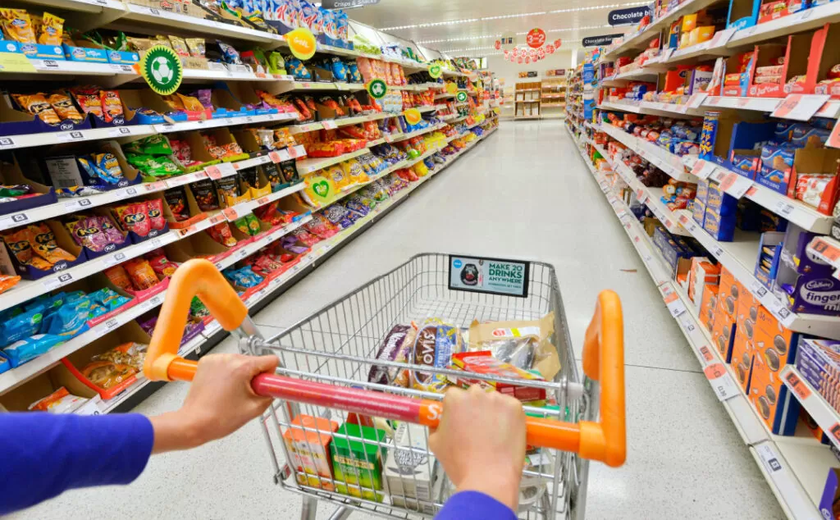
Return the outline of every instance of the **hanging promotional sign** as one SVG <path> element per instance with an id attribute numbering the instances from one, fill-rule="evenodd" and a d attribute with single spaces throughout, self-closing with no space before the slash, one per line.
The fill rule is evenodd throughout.
<path id="1" fill-rule="evenodd" d="M 343 9 L 350 9 L 363 7 L 369 5 L 379 4 L 380 0 L 322 0 L 321 7 L 328 10 Z"/>
<path id="2" fill-rule="evenodd" d="M 462 91 L 459 91 L 456 96 L 456 100 L 460 103 L 463 103 L 467 101 L 467 93 Z"/>
<path id="3" fill-rule="evenodd" d="M 311 31 L 305 28 L 298 28 L 284 35 L 292 54 L 297 58 L 304 61 L 308 60 L 314 56 L 316 49 L 316 41 L 315 37 Z"/>
<path id="4" fill-rule="evenodd" d="M 509 31 L 502 33 L 500 41 L 502 49 L 509 50 L 513 49 L 516 45 L 516 41 L 517 37 L 516 33 Z"/>
<path id="5" fill-rule="evenodd" d="M 546 49 L 545 49 L 548 54 L 554 54 L 555 50 L 556 52 L 556 47 L 552 44 L 550 44 L 546 46 Z"/>
<path id="6" fill-rule="evenodd" d="M 613 10 L 608 13 L 608 21 L 609 25 L 613 26 L 635 24 L 642 20 L 646 16 L 650 15 L 650 6 L 640 6 L 631 8 Z"/>
<path id="7" fill-rule="evenodd" d="M 604 46 L 609 45 L 614 40 L 623 36 L 623 34 L 612 34 L 608 35 L 604 35 L 589 37 L 583 37 L 582 42 L 583 47 L 587 47 Z"/>
<path id="8" fill-rule="evenodd" d="M 180 85 L 183 78 L 183 71 L 180 59 L 173 49 L 162 45 L 156 45 L 147 50 L 140 62 L 139 67 L 141 75 L 153 91 L 160 95 L 169 95 L 175 92 Z"/>
<path id="9" fill-rule="evenodd" d="M 527 33 L 526 38 L 526 42 L 528 46 L 534 49 L 541 47 L 545 43 L 546 39 L 546 32 L 539 28 L 534 28 Z"/>
<path id="10" fill-rule="evenodd" d="M 554 45 L 555 49 L 559 49 L 560 48 L 562 43 L 561 39 L 557 38 L 559 39 L 555 40 Z"/>
<path id="11" fill-rule="evenodd" d="M 453 95 L 457 94 L 458 90 L 458 88 L 456 84 L 452 82 L 450 82 L 446 84 L 446 90 L 448 94 L 452 94 Z"/>
<path id="12" fill-rule="evenodd" d="M 441 77 L 442 73 L 442 69 L 440 65 L 439 64 L 435 64 L 431 66 L 430 65 L 428 72 L 430 76 L 434 79 L 437 79 Z"/>
<path id="13" fill-rule="evenodd" d="M 412 126 L 418 124 L 422 118 L 422 116 L 419 110 L 413 108 L 406 110 L 403 114 L 407 123 Z"/>
<path id="14" fill-rule="evenodd" d="M 381 99 L 386 95 L 387 91 L 387 86 L 384 80 L 378 79 L 373 79 L 368 83 L 366 88 L 371 97 L 375 99 Z"/>

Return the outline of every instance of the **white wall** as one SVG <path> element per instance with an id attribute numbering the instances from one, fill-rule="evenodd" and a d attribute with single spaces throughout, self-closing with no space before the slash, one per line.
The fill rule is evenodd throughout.
<path id="1" fill-rule="evenodd" d="M 551 69 L 567 69 L 571 68 L 572 58 L 572 50 L 556 52 L 545 59 L 536 63 L 522 64 L 506 61 L 502 55 L 488 56 L 488 69 L 495 73 L 498 78 L 505 80 L 504 87 L 514 87 L 517 82 L 539 81 L 544 78 L 545 71 Z M 537 78 L 525 78 L 519 79 L 518 74 L 523 71 L 536 71 L 538 74 Z"/>

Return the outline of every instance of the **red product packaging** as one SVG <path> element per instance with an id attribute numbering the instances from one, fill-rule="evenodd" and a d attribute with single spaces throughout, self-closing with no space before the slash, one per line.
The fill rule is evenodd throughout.
<path id="1" fill-rule="evenodd" d="M 496 376 L 506 378 L 520 379 L 532 381 L 544 381 L 541 377 L 494 358 L 490 351 L 479 351 L 475 352 L 464 352 L 451 354 L 454 366 L 464 371 L 487 376 Z M 542 388 L 536 388 L 491 381 L 475 380 L 459 377 L 456 384 L 464 386 L 475 384 L 490 386 L 500 393 L 512 396 L 523 402 L 546 400 L 546 391 Z"/>

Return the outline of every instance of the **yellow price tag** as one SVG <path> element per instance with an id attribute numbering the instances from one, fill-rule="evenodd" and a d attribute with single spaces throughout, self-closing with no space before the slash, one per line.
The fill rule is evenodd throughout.
<path id="1" fill-rule="evenodd" d="M 24 53 L 14 53 L 0 52 L 0 72 L 30 72 L 35 73 L 37 70 Z"/>

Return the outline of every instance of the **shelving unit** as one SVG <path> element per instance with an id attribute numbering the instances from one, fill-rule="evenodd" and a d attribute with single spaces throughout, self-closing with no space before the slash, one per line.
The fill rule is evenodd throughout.
<path id="1" fill-rule="evenodd" d="M 541 81 L 540 100 L 541 98 L 540 108 L 540 112 L 543 118 L 560 119 L 565 118 L 566 98 L 567 81 L 565 77 L 546 77 Z"/>
<path id="2" fill-rule="evenodd" d="M 497 115 L 479 96 L 481 87 L 498 92 L 492 72 L 462 71 L 446 56 L 436 52 L 432 59 L 446 60 L 443 77 L 460 81 L 473 102 L 456 105 L 471 108 L 461 120 L 485 114 L 487 119 L 451 127 L 436 116 L 438 111 L 454 105 L 451 94 L 441 94 L 444 80 L 388 87 L 394 91 L 433 92 L 439 104 L 416 107 L 430 124 L 391 134 L 383 130 L 381 138 L 367 141 L 367 147 L 334 157 L 307 158 L 304 145 L 239 153 L 236 161 L 205 161 L 211 166 L 153 182 L 143 182 L 89 196 L 58 199 L 55 203 L 0 214 L 0 232 L 91 211 L 109 211 L 109 205 L 156 197 L 173 188 L 191 187 L 195 183 L 237 178 L 243 170 L 293 161 L 298 176 L 306 176 L 371 152 L 370 148 L 385 143 L 397 143 L 447 128 L 448 136 L 419 156 L 399 162 L 361 182 L 344 189 L 326 204 L 303 206 L 299 195 L 307 186 L 302 181 L 200 214 L 187 228 L 167 229 L 151 239 L 126 246 L 35 280 L 24 279 L 0 295 L 0 311 L 5 311 L 45 295 L 74 290 L 79 283 L 85 291 L 101 282 L 102 271 L 162 248 L 178 248 L 206 235 L 207 229 L 222 223 L 232 223 L 266 205 L 280 201 L 302 211 L 291 221 L 240 239 L 236 245 L 212 257 L 218 270 L 239 266 L 265 248 L 276 245 L 324 211 L 360 189 L 439 153 L 443 147 L 483 126 L 480 136 L 430 169 L 430 173 L 396 193 L 350 227 L 325 240 L 240 295 L 251 312 L 257 312 L 322 263 L 327 258 L 381 218 L 417 189 L 496 131 Z M 93 152 L 102 140 L 120 145 L 159 133 L 183 140 L 186 133 L 253 128 L 285 129 L 307 145 L 306 132 L 328 131 L 405 116 L 405 112 L 350 111 L 353 115 L 328 119 L 316 112 L 317 119 L 300 123 L 297 112 L 262 114 L 253 109 L 248 116 L 220 117 L 220 110 L 212 117 L 155 124 L 131 125 L 2 136 L 0 150 L 16 154 L 29 153 L 27 149 L 68 143 Z M 129 32 L 197 35 L 234 41 L 238 48 L 286 48 L 284 36 L 206 18 L 195 17 L 113 0 L 61 0 L 48 6 L 75 12 L 73 28 L 102 28 L 116 22 L 119 29 Z M 162 280 L 150 293 L 137 293 L 129 302 L 97 321 L 89 320 L 89 329 L 25 363 L 0 373 L 0 404 L 6 394 L 26 390 L 28 384 L 54 373 L 65 359 L 91 346 L 94 342 L 132 325 L 139 317 L 157 313 L 167 295 L 168 280 Z M 43 89 L 59 88 L 63 85 L 97 83 L 108 88 L 146 88 L 133 66 L 57 60 L 31 60 L 34 71 L 25 73 L 0 72 L 5 87 L 13 92 L 25 85 L 45 83 Z M 297 81 L 292 76 L 255 73 L 248 67 L 229 68 L 217 62 L 208 69 L 184 69 L 184 88 L 211 87 L 219 82 L 269 90 L 275 95 L 311 92 L 322 96 L 341 92 L 364 96 L 362 83 Z M 101 414 L 128 410 L 162 385 L 138 376 L 138 381 L 110 401 L 95 397 L 78 413 Z M 227 335 L 215 321 L 209 321 L 198 336 L 181 346 L 180 354 L 193 359 L 207 352 Z M 428 64 L 317 44 L 319 56 L 367 57 L 401 65 L 407 74 L 428 70 Z M 38 1 L 25 1 L 27 8 L 37 12 L 47 5 Z M 7 369 L 5 358 L 0 358 L 0 368 Z M 198 256 L 184 249 L 186 258 Z"/>
<path id="3" fill-rule="evenodd" d="M 515 110 L 514 119 L 518 120 L 527 119 L 541 119 L 541 99 L 540 95 L 541 89 L 541 82 L 522 82 L 516 83 L 515 96 Z"/>
<path id="4" fill-rule="evenodd" d="M 576 137 L 571 127 L 566 128 L 579 147 L 582 160 L 601 189 L 663 298 L 663 303 L 674 317 L 718 398 L 787 516 L 792 519 L 818 520 L 820 516 L 817 509 L 828 468 L 838 464 L 826 445 L 822 445 L 807 432 L 799 431 L 793 437 L 782 437 L 771 433 L 743 390 L 730 366 L 724 362 L 715 348 L 709 348 L 714 343 L 696 313 L 694 305 L 678 283 L 674 281 L 660 254 L 626 202 L 619 194 L 623 189 L 596 169 L 585 152 L 586 142 Z M 806 406 L 817 410 L 823 424 L 835 424 L 837 413 L 815 397 Z M 612 164 L 618 166 L 619 182 L 625 186 L 620 165 Z M 715 371 L 706 369 L 714 366 L 723 367 L 723 372 Z M 792 371 L 789 366 L 782 373 L 785 378 Z M 786 378 L 784 384 L 791 384 Z"/>

